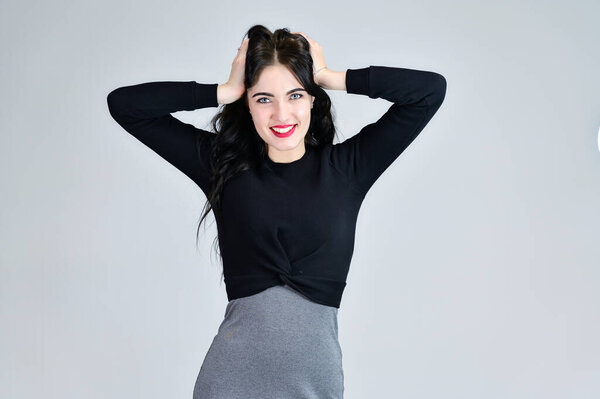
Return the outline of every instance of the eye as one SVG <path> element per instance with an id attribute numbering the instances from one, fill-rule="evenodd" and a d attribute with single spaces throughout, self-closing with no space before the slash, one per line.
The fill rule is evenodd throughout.
<path id="1" fill-rule="evenodd" d="M 270 100 L 266 97 L 262 97 L 257 100 L 257 103 L 265 104 L 269 102 L 264 102 L 260 100 Z M 295 98 L 296 100 L 301 98 L 303 95 L 299 93 L 294 93 L 290 96 L 300 96 Z"/>

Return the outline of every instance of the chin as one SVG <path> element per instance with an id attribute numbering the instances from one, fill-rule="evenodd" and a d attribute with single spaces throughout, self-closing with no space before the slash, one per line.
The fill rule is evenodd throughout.
<path id="1" fill-rule="evenodd" d="M 269 140 L 266 141 L 269 145 L 281 151 L 286 150 L 294 149 L 295 148 L 303 143 L 305 139 L 305 135 L 300 136 L 295 133 L 291 136 L 286 138 L 280 138 L 269 136 Z M 273 134 L 269 132 L 269 134 Z"/>
<path id="2" fill-rule="evenodd" d="M 286 143 L 280 143 L 282 142 L 275 144 L 270 144 L 272 147 L 280 151 L 283 151 L 292 150 L 296 148 L 301 144 L 300 142 Z"/>

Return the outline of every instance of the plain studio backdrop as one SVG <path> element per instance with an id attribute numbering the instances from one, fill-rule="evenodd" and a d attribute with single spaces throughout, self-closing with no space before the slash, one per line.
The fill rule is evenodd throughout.
<path id="1" fill-rule="evenodd" d="M 227 300 L 219 262 L 213 247 L 216 227 L 212 213 L 196 247 L 196 228 L 206 196 L 191 180 L 123 130 L 109 115 L 105 96 L 117 86 L 165 80 L 225 83 L 244 32 L 254 24 L 303 32 L 322 45 L 328 67 L 336 71 L 378 65 L 436 71 L 445 76 L 448 85 L 445 101 L 430 123 L 373 186 L 362 205 L 358 221 L 355 251 L 338 318 L 345 376 L 345 398 L 598 398 L 600 393 L 600 157 L 596 142 L 600 120 L 600 53 L 598 49 L 600 4 L 596 1 L 479 1 L 341 2 L 305 1 L 301 3 L 164 1 L 91 1 L 22 2 L 3 0 L 0 11 L 2 56 L 0 123 L 0 398 L 191 398 L 196 375 L 223 316 Z M 365 125 L 378 119 L 392 105 L 387 101 L 330 90 L 340 140 L 353 136 Z M 174 114 L 177 118 L 207 130 L 217 107 Z"/>

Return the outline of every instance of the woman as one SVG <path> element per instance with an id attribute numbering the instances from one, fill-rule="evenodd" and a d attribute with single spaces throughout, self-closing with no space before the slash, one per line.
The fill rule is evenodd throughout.
<path id="1" fill-rule="evenodd" d="M 212 208 L 216 220 L 228 300 L 224 318 L 203 362 L 194 389 L 194 398 L 342 398 L 344 388 L 341 350 L 338 340 L 337 316 L 353 251 L 355 227 L 360 205 L 371 186 L 426 126 L 443 102 L 446 89 L 445 77 L 435 72 L 378 66 L 336 72 L 327 68 L 321 46 L 303 33 L 280 29 L 272 33 L 262 25 L 254 25 L 248 32 L 232 64 L 229 80 L 223 84 L 206 84 L 194 82 L 152 82 L 118 88 L 108 95 L 109 112 L 123 128 L 193 180 L 207 196 L 207 205 L 200 224 Z M 385 114 L 342 143 L 332 144 L 335 133 L 329 98 L 323 88 L 387 100 L 393 103 Z M 215 134 L 182 122 L 172 116 L 172 112 L 210 107 L 224 106 L 212 121 Z"/>

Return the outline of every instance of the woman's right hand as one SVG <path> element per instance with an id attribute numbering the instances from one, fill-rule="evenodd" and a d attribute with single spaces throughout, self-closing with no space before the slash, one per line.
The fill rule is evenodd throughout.
<path id="1" fill-rule="evenodd" d="M 217 100 L 219 104 L 229 104 L 241 98 L 246 89 L 244 84 L 245 70 L 245 62 L 248 43 L 249 39 L 244 39 L 232 63 L 232 66 L 229 78 L 227 82 L 218 86 L 217 93 Z"/>

